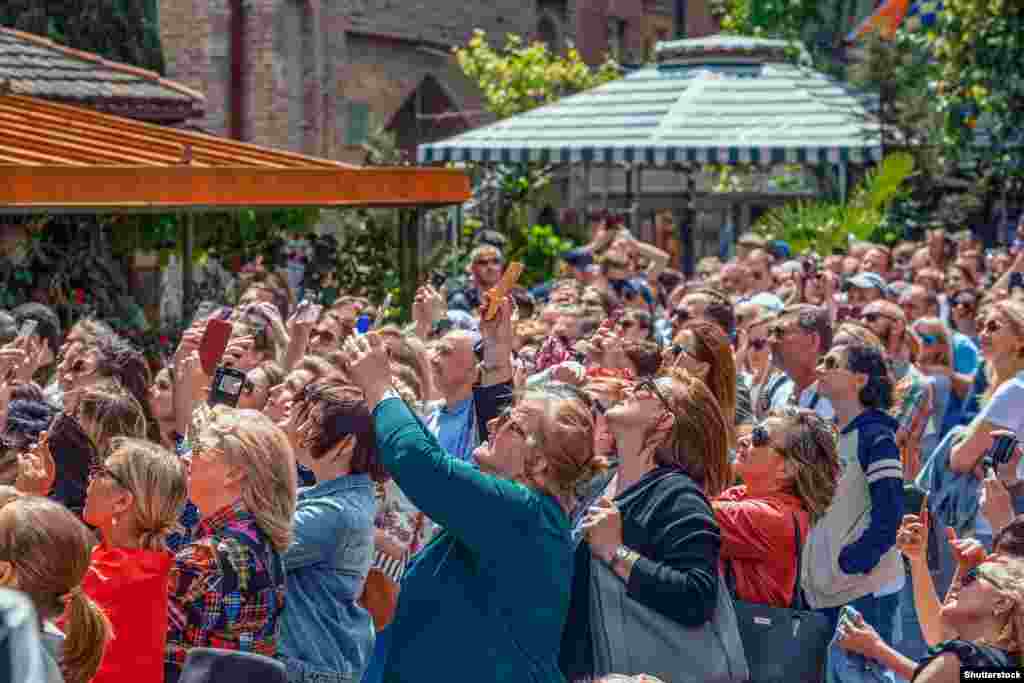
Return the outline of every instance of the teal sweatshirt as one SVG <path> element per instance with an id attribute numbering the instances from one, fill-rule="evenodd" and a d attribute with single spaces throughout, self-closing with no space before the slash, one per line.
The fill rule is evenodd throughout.
<path id="1" fill-rule="evenodd" d="M 447 453 L 400 399 L 383 400 L 373 411 L 380 458 L 411 502 L 445 530 L 418 554 L 404 576 L 392 630 L 392 644 L 384 676 L 386 683 L 434 681 L 563 683 L 557 657 L 569 603 L 573 563 L 569 521 L 555 499 L 520 484 L 485 474 Z"/>

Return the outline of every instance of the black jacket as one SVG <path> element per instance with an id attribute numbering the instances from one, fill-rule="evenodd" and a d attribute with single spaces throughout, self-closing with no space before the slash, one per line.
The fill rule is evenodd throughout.
<path id="1" fill-rule="evenodd" d="M 660 467 L 649 473 L 614 499 L 623 517 L 623 543 L 642 557 L 633 566 L 627 589 L 630 598 L 688 627 L 701 626 L 713 616 L 717 598 L 720 531 L 709 503 L 701 488 L 689 476 L 674 468 Z M 570 606 L 560 652 L 560 667 L 569 682 L 594 675 L 590 614 L 590 548 L 585 540 L 580 543 L 575 555 L 575 568 Z"/>

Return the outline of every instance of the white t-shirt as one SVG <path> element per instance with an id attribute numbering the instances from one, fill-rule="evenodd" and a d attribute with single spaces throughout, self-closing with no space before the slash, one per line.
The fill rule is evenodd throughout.
<path id="1" fill-rule="evenodd" d="M 834 410 L 828 399 L 817 391 L 817 383 L 815 382 L 802 391 L 797 402 L 799 407 L 814 410 L 820 418 L 827 420 L 833 420 L 835 416 Z M 790 380 L 778 388 L 771 397 L 771 410 L 783 408 L 791 404 L 792 394 L 795 390 L 795 384 Z"/>
<path id="2" fill-rule="evenodd" d="M 1012 378 L 1003 383 L 994 393 L 992 397 L 984 406 L 975 419 L 987 421 L 997 428 L 1013 431 L 1020 437 L 1024 437 L 1024 370 Z M 975 533 L 990 536 L 994 534 L 990 523 L 979 509 L 975 523 Z M 1024 459 L 1018 466 L 1017 478 L 1024 478 Z M 979 486 L 979 495 L 983 495 L 983 486 Z"/>

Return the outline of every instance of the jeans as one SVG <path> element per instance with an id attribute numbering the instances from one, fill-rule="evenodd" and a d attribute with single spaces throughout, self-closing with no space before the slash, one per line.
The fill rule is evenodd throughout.
<path id="1" fill-rule="evenodd" d="M 353 683 L 353 676 L 334 672 L 314 669 L 298 660 L 287 658 L 282 658 L 281 661 L 286 665 L 288 678 L 289 683 Z"/>
<path id="2" fill-rule="evenodd" d="M 382 683 L 384 673 L 391 642 L 391 634 L 390 627 L 386 627 L 376 634 L 375 648 L 366 671 L 362 679 L 362 683 Z"/>
<path id="3" fill-rule="evenodd" d="M 869 661 L 858 655 L 844 651 L 834 643 L 829 647 L 827 681 L 831 683 L 877 683 L 894 681 L 893 674 L 876 662 Z M 892 644 L 897 630 L 896 622 L 899 615 L 900 593 L 878 597 L 871 595 L 864 596 L 849 604 L 863 616 L 865 622 L 873 627 L 887 644 Z M 840 607 L 822 610 L 824 614 L 829 618 L 834 631 L 841 609 Z"/>

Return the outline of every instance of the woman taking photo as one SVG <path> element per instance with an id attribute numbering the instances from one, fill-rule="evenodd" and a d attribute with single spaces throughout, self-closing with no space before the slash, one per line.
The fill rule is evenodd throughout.
<path id="1" fill-rule="evenodd" d="M 460 681 L 509 681 L 562 682 L 556 659 L 569 600 L 572 567 L 569 520 L 576 484 L 603 470 L 607 463 L 593 458 L 593 419 L 587 401 L 563 385 L 555 384 L 526 392 L 507 413 L 489 422 L 490 437 L 473 453 L 479 469 L 445 452 L 431 434 L 392 389 L 388 358 L 382 341 L 373 333 L 346 341 L 346 368 L 353 381 L 362 388 L 373 415 L 381 461 L 413 504 L 442 527 L 443 533 L 420 553 L 405 573 L 391 630 L 394 643 L 384 673 L 384 681 L 421 681 L 430 662 L 430 679 Z M 485 358 L 494 361 L 485 374 L 484 385 L 511 382 L 511 351 L 514 341 L 509 300 L 505 299 L 494 321 L 482 322 Z"/>
<path id="2" fill-rule="evenodd" d="M 100 605 L 111 621 L 116 637 L 111 642 L 92 683 L 119 683 L 133 677 L 148 681 L 161 681 L 168 626 L 167 584 L 173 558 L 166 545 L 167 537 L 175 527 L 186 497 L 185 467 L 176 456 L 161 447 L 143 440 L 119 437 L 112 440 L 107 457 L 92 467 L 83 518 L 86 523 L 98 529 L 102 540 L 92 551 L 89 571 L 82 585 L 86 594 Z"/>
<path id="3" fill-rule="evenodd" d="M 722 536 L 721 559 L 724 572 L 734 577 L 736 599 L 779 607 L 789 607 L 793 601 L 799 549 L 794 546 L 796 536 L 794 525 L 798 523 L 800 539 L 806 539 L 810 529 L 830 505 L 835 491 L 840 469 L 834 428 L 813 411 L 805 409 L 775 411 L 763 422 L 753 428 L 751 434 L 740 439 L 733 469 L 745 484 L 729 488 L 711 502 Z"/>
<path id="4" fill-rule="evenodd" d="M 252 652 L 272 657 L 277 654 L 277 629 L 285 599 L 285 575 L 281 556 L 291 543 L 296 493 L 296 470 L 293 451 L 284 432 L 259 412 L 215 406 L 193 445 L 188 467 L 188 497 L 198 509 L 201 520 L 189 544 L 178 552 L 169 578 L 170 622 L 165 663 L 165 681 L 176 683 L 189 649 L 196 647 L 212 647 Z M 181 372 L 191 373 L 198 360 L 194 354 L 184 361 Z"/>
<path id="5" fill-rule="evenodd" d="M 698 628 L 712 619 L 718 598 L 720 533 L 707 497 L 719 495 L 728 481 L 727 447 L 729 426 L 712 394 L 701 380 L 676 369 L 670 375 L 638 382 L 627 394 L 627 399 L 607 410 L 605 417 L 617 444 L 620 459 L 616 474 L 587 510 L 578 528 L 585 539 L 576 550 L 571 607 L 562 640 L 560 663 L 564 676 L 571 681 L 611 672 L 595 670 L 593 608 L 591 600 L 591 555 L 608 565 L 626 586 L 628 597 L 686 627 Z M 629 644 L 611 643 L 613 648 Z"/>
<path id="6" fill-rule="evenodd" d="M 324 683 L 361 680 L 372 653 L 374 628 L 370 613 L 358 603 L 374 553 L 375 481 L 383 481 L 387 477 L 378 463 L 373 421 L 358 389 L 329 378 L 308 386 L 294 400 L 288 434 L 298 460 L 315 473 L 317 485 L 300 490 L 295 514 L 294 541 L 283 556 L 287 579 L 286 608 L 281 619 L 279 657 L 286 663 L 291 683 Z"/>
<path id="7" fill-rule="evenodd" d="M 929 656 L 919 662 L 908 659 L 889 646 L 872 627 L 860 619 L 840 626 L 837 632 L 841 647 L 879 662 L 901 678 L 916 683 L 954 683 L 964 680 L 961 672 L 964 667 L 997 667 L 1007 669 L 1020 669 L 1024 649 L 1024 560 L 1003 555 L 994 555 L 964 574 L 959 590 L 950 595 L 941 609 L 940 616 L 943 626 L 958 635 L 956 639 L 944 641 L 930 650 Z"/>

